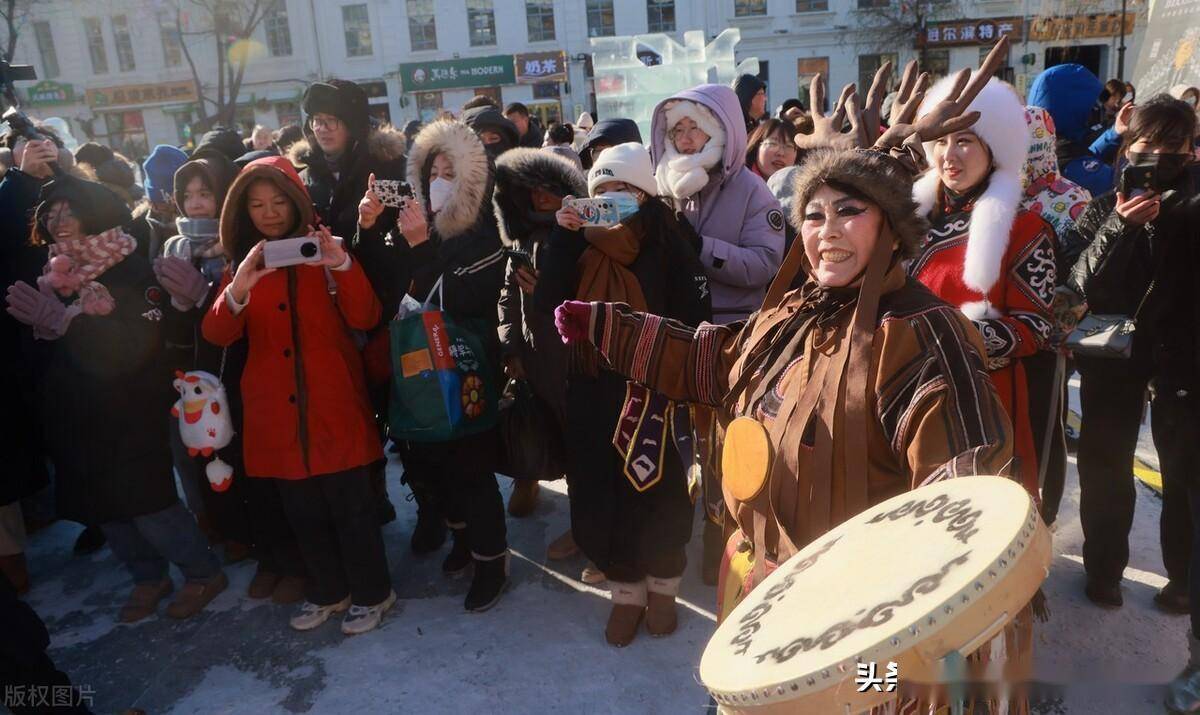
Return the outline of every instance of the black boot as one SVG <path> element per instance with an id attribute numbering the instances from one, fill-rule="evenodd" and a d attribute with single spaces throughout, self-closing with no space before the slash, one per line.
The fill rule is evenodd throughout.
<path id="1" fill-rule="evenodd" d="M 411 499 L 416 501 L 418 513 L 417 520 L 411 539 L 410 544 L 413 553 L 419 556 L 431 553 L 441 548 L 446 538 L 446 527 L 431 490 L 410 482 L 409 485 L 412 490 Z"/>
<path id="2" fill-rule="evenodd" d="M 507 583 L 508 569 L 508 554 L 506 552 L 499 557 L 487 560 L 474 559 L 475 570 L 471 585 L 464 603 L 465 609 L 471 612 L 482 612 L 488 610 L 498 602 Z"/>
<path id="3" fill-rule="evenodd" d="M 106 538 L 99 526 L 89 525 L 80 533 L 73 546 L 73 551 L 75 555 L 88 555 L 97 552 L 106 545 Z"/>
<path id="4" fill-rule="evenodd" d="M 1103 608 L 1116 609 L 1123 607 L 1123 597 L 1119 580 L 1115 583 L 1088 578 L 1085 587 L 1085 594 L 1090 601 Z"/>
<path id="5" fill-rule="evenodd" d="M 465 529 L 459 529 L 453 529 L 452 546 L 451 550 L 443 562 L 442 569 L 445 575 L 459 575 L 472 564 L 472 556 L 465 537 Z"/>
<path id="6" fill-rule="evenodd" d="M 1169 713 L 1195 713 L 1200 712 L 1200 641 L 1189 631 L 1188 637 L 1189 647 L 1189 661 L 1181 673 L 1167 685 L 1166 695 L 1163 702 Z"/>
<path id="7" fill-rule="evenodd" d="M 1186 585 L 1181 585 L 1176 581 L 1169 581 L 1167 585 L 1156 594 L 1153 599 L 1159 610 L 1176 615 L 1186 615 L 1190 613 L 1190 602 L 1188 589 Z"/>

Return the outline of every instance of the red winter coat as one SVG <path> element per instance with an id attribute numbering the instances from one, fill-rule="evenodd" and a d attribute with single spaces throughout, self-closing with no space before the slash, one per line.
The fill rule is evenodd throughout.
<path id="1" fill-rule="evenodd" d="M 1029 417 L 1028 388 L 1022 360 L 1044 348 L 1051 330 L 1050 307 L 1056 281 L 1053 229 L 1037 215 L 1022 211 L 1016 213 L 1007 231 L 994 221 L 973 221 L 977 197 L 966 196 L 951 206 L 943 195 L 930 215 L 931 229 L 924 240 L 920 255 L 909 265 L 909 272 L 943 300 L 960 309 L 980 329 L 986 350 L 990 375 L 1013 422 L 1017 468 L 1013 471 L 1036 499 L 1038 494 L 1038 461 Z M 968 285 L 965 273 L 975 278 L 985 274 L 991 282 L 986 293 Z M 982 270 L 979 261 L 996 261 L 991 270 Z M 968 250 L 970 242 L 985 242 L 991 246 L 977 245 L 974 252 Z"/>
<path id="2" fill-rule="evenodd" d="M 222 293 L 232 279 L 227 271 L 219 296 L 201 324 L 204 338 L 219 345 L 229 345 L 245 335 L 249 337 L 249 352 L 241 383 L 244 406 L 243 442 L 246 473 L 252 476 L 298 479 L 360 467 L 382 458 L 382 451 L 366 388 L 362 359 L 350 331 L 374 328 L 381 316 L 381 307 L 361 267 L 354 261 L 348 270 L 328 272 L 318 266 L 295 266 L 265 275 L 251 290 L 247 307 L 235 316 Z M 295 201 L 308 198 L 294 172 L 275 163 L 287 161 L 278 157 L 249 164 L 229 190 L 221 224 L 222 242 L 232 248 L 234 237 L 225 235 L 238 223 L 231 214 L 242 210 L 239 197 L 256 177 L 278 182 Z M 332 276 L 337 288 L 336 298 L 330 293 L 327 275 Z M 311 216 L 311 204 L 299 214 Z"/>

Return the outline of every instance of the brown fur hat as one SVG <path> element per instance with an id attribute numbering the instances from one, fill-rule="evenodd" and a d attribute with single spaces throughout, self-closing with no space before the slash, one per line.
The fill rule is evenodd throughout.
<path id="1" fill-rule="evenodd" d="M 807 154 L 795 180 L 795 196 L 792 206 L 792 224 L 797 227 L 803 224 L 807 202 L 822 185 L 832 182 L 853 190 L 879 207 L 887 219 L 900 244 L 900 253 L 904 258 L 917 255 L 921 241 L 929 227 L 926 219 L 917 213 L 917 205 L 912 196 L 913 176 L 897 160 L 875 151 L 855 149 L 851 150 L 819 149 Z"/>

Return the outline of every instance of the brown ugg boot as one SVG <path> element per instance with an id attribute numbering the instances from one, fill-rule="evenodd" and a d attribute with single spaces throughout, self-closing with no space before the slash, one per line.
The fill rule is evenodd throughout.
<path id="1" fill-rule="evenodd" d="M 291 604 L 300 602 L 304 597 L 305 578 L 294 576 L 283 576 L 275 587 L 271 597 L 273 602 L 277 604 Z"/>
<path id="2" fill-rule="evenodd" d="M 0 556 L 0 570 L 13 586 L 18 596 L 26 594 L 30 587 L 30 580 L 26 558 L 23 552 L 13 555 Z"/>
<path id="3" fill-rule="evenodd" d="M 647 596 L 646 585 L 643 581 L 634 583 L 624 582 L 610 582 L 611 597 L 613 605 L 606 627 L 605 636 L 608 643 L 616 647 L 623 647 L 631 643 L 635 638 L 646 608 Z"/>
<path id="4" fill-rule="evenodd" d="M 547 549 L 547 558 L 551 560 L 564 560 L 579 552 L 579 548 L 574 539 L 572 531 L 569 529 L 551 542 Z"/>
<path id="5" fill-rule="evenodd" d="M 530 479 L 514 479 L 514 484 L 507 508 L 509 514 L 514 517 L 520 518 L 530 515 L 537 506 L 540 487 L 538 481 Z"/>
<path id="6" fill-rule="evenodd" d="M 248 587 L 247 594 L 249 598 L 257 600 L 269 598 L 271 597 L 281 578 L 280 574 L 264 570 L 260 564 L 255 573 Z"/>
<path id="7" fill-rule="evenodd" d="M 675 600 L 678 593 L 681 577 L 663 578 L 648 576 L 646 580 L 647 595 L 646 622 L 647 631 L 653 636 L 658 637 L 669 635 L 677 629 L 677 616 L 675 604 Z"/>
<path id="8" fill-rule="evenodd" d="M 204 581 L 188 581 L 173 601 L 168 606 L 166 610 L 167 615 L 176 619 L 186 619 L 199 612 L 228 586 L 228 580 L 223 571 Z"/>
<path id="9" fill-rule="evenodd" d="M 118 618 L 121 623 L 132 623 L 143 619 L 155 613 L 159 602 L 173 591 L 173 583 L 169 578 L 156 582 L 149 582 L 136 584 L 127 602 L 120 610 Z"/>

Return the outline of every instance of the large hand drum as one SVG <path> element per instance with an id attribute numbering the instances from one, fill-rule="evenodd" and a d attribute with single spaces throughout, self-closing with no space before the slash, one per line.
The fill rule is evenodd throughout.
<path id="1" fill-rule="evenodd" d="M 1051 538 L 1030 497 L 1019 483 L 1002 477 L 978 476 L 946 480 L 900 495 L 868 509 L 808 545 L 757 586 L 731 613 L 709 641 L 700 663 L 700 677 L 724 712 L 772 713 L 858 713 L 897 696 L 871 687 L 858 693 L 859 663 L 877 663 L 876 677 L 884 676 L 888 662 L 896 662 L 900 681 L 931 682 L 939 677 L 939 660 L 952 653 L 970 654 L 1002 630 L 1030 600 L 1046 576 L 1051 556 Z"/>

